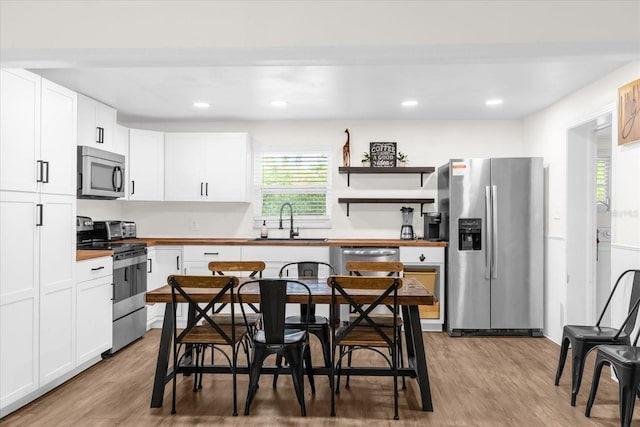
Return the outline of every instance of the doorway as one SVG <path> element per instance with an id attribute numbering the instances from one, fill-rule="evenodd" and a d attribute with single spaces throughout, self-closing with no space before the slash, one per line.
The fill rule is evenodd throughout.
<path id="1" fill-rule="evenodd" d="M 567 282 L 565 324 L 594 324 L 610 291 L 611 281 L 611 266 L 610 248 L 606 251 L 611 221 L 609 209 L 609 198 L 608 178 L 611 174 L 611 155 L 613 105 L 567 130 L 567 152 L 566 171 L 567 175 L 566 216 L 566 256 Z M 603 325 L 610 325 L 610 318 L 603 319 Z M 602 236 L 603 244 L 597 243 Z"/>

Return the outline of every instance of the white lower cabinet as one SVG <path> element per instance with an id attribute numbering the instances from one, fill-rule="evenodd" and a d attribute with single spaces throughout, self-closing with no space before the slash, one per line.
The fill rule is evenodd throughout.
<path id="1" fill-rule="evenodd" d="M 213 273 L 208 270 L 208 263 L 212 261 L 237 261 L 242 260 L 242 246 L 208 245 L 188 245 L 183 248 L 184 256 L 184 273 L 190 275 L 210 275 Z"/>
<path id="2" fill-rule="evenodd" d="M 78 261 L 76 265 L 76 274 L 78 282 L 76 289 L 76 326 L 76 353 L 77 365 L 81 365 L 95 358 L 112 347 L 113 317 L 113 264 L 112 257 L 108 256 L 84 261 Z"/>
<path id="3" fill-rule="evenodd" d="M 150 291 L 166 285 L 168 276 L 173 275 L 178 275 L 182 273 L 182 247 L 168 246 L 159 246 L 157 247 L 149 247 L 147 255 L 148 261 L 147 290 Z M 161 327 L 164 314 L 165 304 L 158 303 L 156 304 L 147 306 L 147 328 L 157 327 Z"/>

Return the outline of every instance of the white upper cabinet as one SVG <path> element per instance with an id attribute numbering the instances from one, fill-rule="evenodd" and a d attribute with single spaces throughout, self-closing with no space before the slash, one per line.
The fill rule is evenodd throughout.
<path id="1" fill-rule="evenodd" d="M 1 69 L 0 109 L 1 120 L 0 159 L 0 186 L 4 190 L 70 195 L 76 195 L 76 136 L 77 94 L 25 70 Z"/>
<path id="2" fill-rule="evenodd" d="M 42 169 L 39 173 L 41 180 L 41 192 L 48 194 L 76 195 L 77 146 L 76 141 L 77 134 L 76 130 L 77 124 L 77 93 L 43 79 L 41 89 L 42 93 L 41 104 L 41 137 L 40 164 Z"/>
<path id="3" fill-rule="evenodd" d="M 77 126 L 78 132 L 77 145 L 90 146 L 108 151 L 112 151 L 114 146 L 115 130 L 117 114 L 115 109 L 92 99 L 79 93 L 78 98 L 78 115 Z"/>
<path id="4" fill-rule="evenodd" d="M 0 128 L 0 189 L 4 190 L 34 192 L 38 191 L 38 183 L 39 163 L 37 163 L 40 147 L 40 107 L 41 77 L 24 70 L 0 69 L 0 76 Z"/>
<path id="5" fill-rule="evenodd" d="M 250 186 L 251 156 L 251 150 L 249 136 L 245 133 L 165 133 L 165 200 L 170 201 L 248 202 L 250 198 L 249 190 Z"/>
<path id="6" fill-rule="evenodd" d="M 129 200 L 144 201 L 160 201 L 164 200 L 164 173 L 165 153 L 164 149 L 165 143 L 165 134 L 161 132 L 134 129 L 130 129 L 129 136 L 129 155 L 128 184 Z"/>

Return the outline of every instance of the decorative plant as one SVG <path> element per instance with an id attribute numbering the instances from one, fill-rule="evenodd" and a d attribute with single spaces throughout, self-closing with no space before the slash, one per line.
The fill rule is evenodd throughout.
<path id="1" fill-rule="evenodd" d="M 366 152 L 364 152 L 363 155 L 363 157 L 361 161 L 363 164 L 369 162 L 370 162 L 371 158 L 370 159 L 370 154 Z"/>
<path id="2" fill-rule="evenodd" d="M 408 157 L 405 153 L 401 152 L 398 152 L 397 157 L 397 161 L 402 162 L 406 162 L 408 161 Z"/>

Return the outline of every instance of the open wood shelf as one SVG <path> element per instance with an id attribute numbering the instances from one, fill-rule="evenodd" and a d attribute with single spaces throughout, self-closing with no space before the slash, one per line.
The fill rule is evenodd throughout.
<path id="1" fill-rule="evenodd" d="M 424 183 L 424 175 L 433 173 L 435 171 L 435 167 L 429 166 L 424 167 L 339 167 L 339 173 L 348 175 L 347 180 L 348 186 L 350 186 L 350 174 L 420 174 L 421 180 L 421 188 Z"/>
<path id="2" fill-rule="evenodd" d="M 420 211 L 421 217 L 423 214 L 423 208 L 424 204 L 429 204 L 434 203 L 435 200 L 432 198 L 338 198 L 338 203 L 343 203 L 347 205 L 347 216 L 349 216 L 349 207 L 351 203 L 358 204 L 368 203 L 371 204 L 384 204 L 395 203 L 416 204 L 420 204 Z"/>

